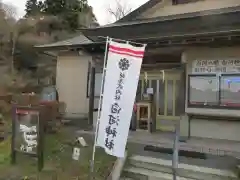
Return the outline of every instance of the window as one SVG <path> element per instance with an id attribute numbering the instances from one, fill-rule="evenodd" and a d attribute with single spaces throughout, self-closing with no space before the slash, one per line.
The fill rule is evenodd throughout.
<path id="1" fill-rule="evenodd" d="M 220 102 L 222 106 L 236 106 L 240 107 L 240 76 L 232 75 L 233 76 L 227 75 L 223 75 L 221 78 L 221 84 L 220 88 L 221 96 L 220 95 L 221 102 Z"/>
<path id="2" fill-rule="evenodd" d="M 136 93 L 136 101 L 141 101 L 142 94 L 141 89 L 142 91 L 142 80 L 139 80 L 138 83 L 138 85 Z"/>
<path id="3" fill-rule="evenodd" d="M 217 105 L 218 103 L 218 81 L 216 76 L 208 76 L 203 75 L 199 76 L 190 76 L 189 81 L 189 102 L 192 104 L 196 104 L 213 105 Z"/>
<path id="4" fill-rule="evenodd" d="M 194 2 L 201 1 L 199 0 L 173 0 L 173 5 L 184 4 Z"/>
<path id="5" fill-rule="evenodd" d="M 100 97 L 101 89 L 102 77 L 102 73 L 95 73 L 95 97 Z M 89 97 L 90 93 L 90 89 L 91 81 L 90 83 L 91 78 L 91 74 L 89 72 L 88 77 L 88 85 L 87 90 L 88 88 L 87 93 L 87 97 Z"/>
<path id="6" fill-rule="evenodd" d="M 236 107 L 240 107 L 240 74 L 237 74 L 231 75 L 224 74 L 220 76 L 214 75 L 189 75 L 188 100 L 188 105 L 194 107 L 229 107 L 227 108 Z"/>
<path id="7" fill-rule="evenodd" d="M 161 116 L 176 116 L 180 115 L 181 111 L 181 109 L 178 105 L 180 100 L 179 87 L 180 89 L 180 80 L 164 80 L 166 81 L 159 80 L 158 87 L 158 114 Z M 166 112 L 165 110 L 166 108 Z"/>

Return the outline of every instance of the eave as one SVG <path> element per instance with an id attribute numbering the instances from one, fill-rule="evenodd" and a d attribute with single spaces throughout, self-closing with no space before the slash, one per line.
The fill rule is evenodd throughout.
<path id="1" fill-rule="evenodd" d="M 240 29 L 240 6 L 233 11 L 225 11 L 225 13 L 206 13 L 207 15 L 200 15 L 197 12 L 195 17 L 191 12 L 191 15 L 185 14 L 184 16 L 180 16 L 180 18 L 162 18 L 159 20 L 149 20 L 137 22 L 122 23 L 121 25 L 110 25 L 96 28 L 92 29 L 82 29 L 83 34 L 89 38 L 93 41 L 98 41 L 100 36 L 106 37 L 107 36 L 114 38 L 129 40 L 152 39 L 168 39 L 181 37 L 186 36 L 200 36 L 208 34 L 221 34 L 226 32 L 231 33 L 235 30 Z"/>

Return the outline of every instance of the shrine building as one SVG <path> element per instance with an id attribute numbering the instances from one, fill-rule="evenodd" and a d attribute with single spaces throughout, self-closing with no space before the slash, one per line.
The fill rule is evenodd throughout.
<path id="1" fill-rule="evenodd" d="M 176 124 L 180 124 L 180 136 L 188 139 L 192 137 L 223 140 L 240 141 L 239 131 L 240 127 L 240 31 L 239 27 L 240 21 L 240 0 L 151 0 L 115 23 L 97 27 L 82 29 L 82 34 L 74 38 L 50 44 L 42 45 L 35 48 L 40 52 L 55 52 L 57 56 L 57 71 L 56 84 L 60 101 L 66 102 L 66 114 L 86 117 L 90 126 L 94 126 L 96 122 L 98 103 L 100 92 L 106 37 L 126 40 L 147 44 L 145 55 L 142 66 L 136 98 L 137 110 L 137 117 L 132 119 L 131 131 L 145 131 L 150 133 L 167 132 L 173 132 Z"/>

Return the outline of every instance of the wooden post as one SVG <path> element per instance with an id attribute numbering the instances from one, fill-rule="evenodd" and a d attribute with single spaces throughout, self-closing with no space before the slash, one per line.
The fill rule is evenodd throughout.
<path id="1" fill-rule="evenodd" d="M 89 106 L 88 121 L 88 125 L 93 126 L 93 120 L 94 106 L 95 90 L 95 76 L 96 72 L 95 67 L 93 63 L 94 62 L 90 63 L 91 67 L 90 74 L 91 72 L 90 77 L 90 86 L 89 101 Z"/>
<path id="2" fill-rule="evenodd" d="M 37 151 L 38 161 L 38 171 L 41 171 L 43 169 L 44 165 L 44 130 L 45 124 L 46 122 L 44 121 L 46 116 L 46 112 L 44 108 L 47 108 L 43 106 L 42 105 L 39 109 L 39 117 L 38 121 L 39 120 L 38 124 L 39 128 L 38 143 Z"/>
<path id="3" fill-rule="evenodd" d="M 187 88 L 186 85 L 186 78 L 187 64 L 183 63 L 182 66 L 183 66 L 182 68 L 183 72 L 181 76 L 180 92 L 180 97 L 179 99 L 178 106 L 181 110 L 180 109 L 181 115 L 184 114 L 185 114 L 185 109 L 186 93 Z"/>
<path id="4" fill-rule="evenodd" d="M 15 131 L 16 125 L 16 107 L 17 106 L 13 105 L 12 110 L 12 132 L 11 147 L 11 164 L 15 164 L 16 162 L 16 155 L 15 144 L 15 140 L 16 132 L 15 134 L 16 129 Z"/>

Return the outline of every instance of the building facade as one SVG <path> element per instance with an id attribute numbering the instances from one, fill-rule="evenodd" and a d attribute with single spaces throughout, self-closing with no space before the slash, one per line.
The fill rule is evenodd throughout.
<path id="1" fill-rule="evenodd" d="M 240 82 L 238 78 L 240 74 L 240 33 L 239 28 L 240 2 L 236 0 L 151 0 L 117 22 L 109 25 L 84 30 L 81 39 L 41 46 L 37 49 L 44 51 L 58 51 L 57 74 L 57 85 L 60 101 L 65 101 L 67 105 L 67 112 L 78 114 L 88 114 L 91 109 L 95 111 L 98 107 L 98 101 L 100 93 L 101 77 L 101 63 L 105 48 L 102 36 L 135 41 L 148 44 L 142 68 L 136 98 L 137 102 L 143 101 L 143 95 L 149 87 L 153 89 L 152 111 L 149 125 L 152 133 L 162 131 L 173 132 L 175 123 L 179 121 L 181 135 L 188 138 L 193 137 L 240 141 L 238 130 L 240 129 Z M 94 102 L 91 96 L 91 85 L 94 79 Z M 93 121 L 96 122 L 96 110 L 93 114 Z"/>

